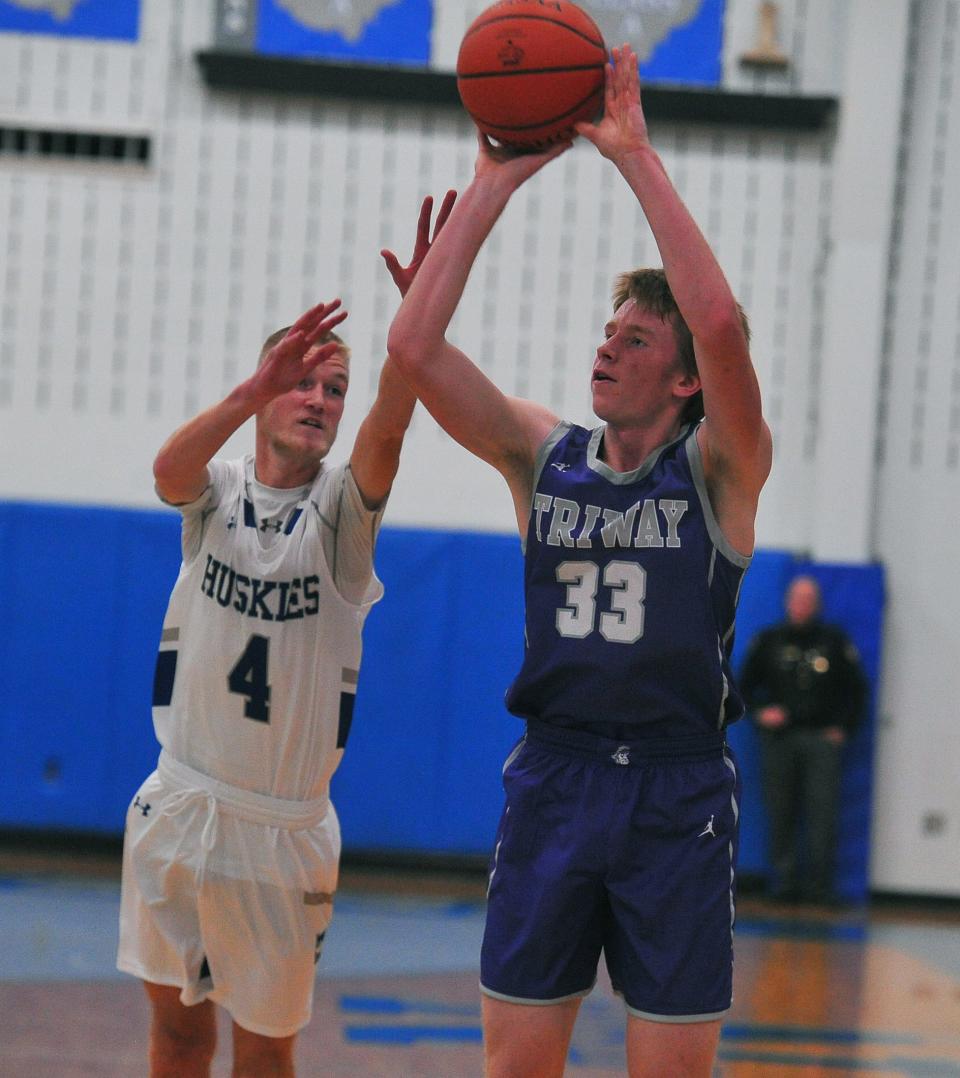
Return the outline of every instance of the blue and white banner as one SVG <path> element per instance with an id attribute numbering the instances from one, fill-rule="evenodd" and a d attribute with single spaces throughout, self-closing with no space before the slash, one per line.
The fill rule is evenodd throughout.
<path id="1" fill-rule="evenodd" d="M 670 83 L 678 85 L 717 86 L 722 77 L 722 49 L 725 0 L 582 0 L 581 4 L 596 21 L 609 49 L 629 42 L 639 57 L 641 79 L 646 83 Z"/>
<path id="2" fill-rule="evenodd" d="M 301 57 L 383 65 L 427 66 L 430 60 L 433 0 L 218 0 L 216 32 L 217 47 L 280 56 Z"/>
<path id="3" fill-rule="evenodd" d="M 140 0 L 0 0 L 0 32 L 11 32 L 134 42 L 139 38 Z"/>
<path id="4" fill-rule="evenodd" d="M 216 0 L 216 45 L 221 49 L 265 55 L 331 60 L 341 63 L 435 67 L 431 53 L 432 0 Z M 638 54 L 643 82 L 717 87 L 721 81 L 725 0 L 578 0 L 597 23 L 609 48 L 628 42 Z"/>

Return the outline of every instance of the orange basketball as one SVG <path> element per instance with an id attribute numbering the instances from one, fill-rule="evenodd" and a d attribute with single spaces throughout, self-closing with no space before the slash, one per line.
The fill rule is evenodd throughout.
<path id="1" fill-rule="evenodd" d="M 600 31 L 590 15 L 568 0 L 499 0 L 480 14 L 469 27 L 461 43 L 457 63 L 457 81 L 461 100 L 479 129 L 500 142 L 513 146 L 532 147 L 572 134 L 573 123 L 593 119 L 602 107 L 607 50 Z"/>

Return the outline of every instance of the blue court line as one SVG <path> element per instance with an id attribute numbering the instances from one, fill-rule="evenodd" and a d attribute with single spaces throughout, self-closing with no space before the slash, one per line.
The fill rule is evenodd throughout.
<path id="1" fill-rule="evenodd" d="M 867 940 L 869 934 L 867 926 L 861 923 L 842 923 L 832 924 L 820 921 L 798 921 L 787 919 L 769 919 L 759 920 L 738 918 L 735 927 L 735 935 L 763 936 L 786 939 L 821 940 L 837 941 L 842 940 L 861 942 Z"/>
<path id="2" fill-rule="evenodd" d="M 353 1013 L 384 1014 L 398 1015 L 415 1013 L 449 1015 L 468 1017 L 479 1016 L 480 1010 L 479 1005 L 453 1005 L 420 1000 L 405 1000 L 389 997 L 343 996 L 339 1000 L 340 1010 Z"/>
<path id="3" fill-rule="evenodd" d="M 441 910 L 442 915 L 454 918 L 474 916 L 478 911 L 482 913 L 485 909 L 485 903 L 469 900 L 464 900 L 451 903 Z"/>
<path id="4" fill-rule="evenodd" d="M 821 1056 L 785 1053 L 737 1051 L 725 1050 L 721 1047 L 717 1058 L 725 1062 L 748 1062 L 775 1065 L 783 1067 L 824 1067 L 841 1070 L 871 1072 L 882 1070 L 899 1071 L 913 1078 L 958 1078 L 958 1061 L 915 1058 L 894 1055 L 882 1058 L 862 1059 L 825 1055 Z"/>
<path id="5" fill-rule="evenodd" d="M 480 1026 L 415 1026 L 407 1025 L 385 1026 L 348 1026 L 343 1030 L 346 1038 L 350 1042 L 410 1045 L 422 1040 L 464 1043 L 479 1043 L 483 1040 Z"/>
<path id="6" fill-rule="evenodd" d="M 748 1024 L 723 1025 L 721 1034 L 722 1040 L 752 1041 L 789 1041 L 807 1043 L 842 1044 L 903 1044 L 914 1045 L 923 1043 L 923 1038 L 912 1034 L 879 1033 L 864 1031 L 808 1027 Z"/>

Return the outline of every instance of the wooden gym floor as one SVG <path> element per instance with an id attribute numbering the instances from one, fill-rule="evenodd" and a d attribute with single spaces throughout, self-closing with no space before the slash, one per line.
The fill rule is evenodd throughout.
<path id="1" fill-rule="evenodd" d="M 735 1005 L 725 1024 L 716 1078 L 831 1078 L 854 1075 L 881 1078 L 960 1078 L 960 904 L 874 902 L 866 908 L 838 911 L 777 907 L 747 896 L 738 904 Z M 337 1078 L 480 1078 L 481 1062 L 477 957 L 483 918 L 483 880 L 479 875 L 417 874 L 350 868 L 344 870 L 336 912 L 319 969 L 315 1013 L 298 1046 L 298 1075 Z M 141 986 L 113 968 L 119 865 L 115 852 L 66 858 L 19 848 L 0 850 L 0 1072 L 5 1078 L 116 1078 L 145 1074 L 148 1010 Z M 570 1078 L 603 1078 L 623 1074 L 623 1008 L 603 978 L 580 1011 L 567 1072 Z M 230 1074 L 226 1022 L 213 1074 Z"/>

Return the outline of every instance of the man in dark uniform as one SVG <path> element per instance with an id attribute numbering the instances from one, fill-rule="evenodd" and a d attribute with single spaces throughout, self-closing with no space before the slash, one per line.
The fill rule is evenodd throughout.
<path id="1" fill-rule="evenodd" d="M 835 901 L 834 883 L 843 745 L 862 717 L 867 687 L 856 648 L 842 629 L 821 621 L 821 594 L 817 582 L 809 576 L 798 576 L 790 583 L 785 600 L 786 622 L 759 633 L 751 645 L 738 685 L 760 731 L 763 777 L 769 824 L 770 858 L 773 873 L 772 896 L 785 901 L 802 900 L 828 905 Z"/>

